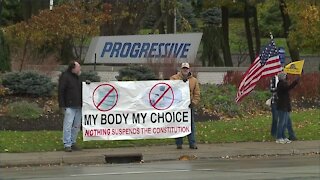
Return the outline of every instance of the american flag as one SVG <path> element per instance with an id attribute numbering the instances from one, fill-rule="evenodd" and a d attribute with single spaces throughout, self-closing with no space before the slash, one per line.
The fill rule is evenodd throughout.
<path id="1" fill-rule="evenodd" d="M 249 94 L 255 87 L 257 82 L 261 79 L 266 77 L 273 76 L 282 71 L 281 63 L 280 63 L 278 50 L 272 38 L 269 44 L 268 44 L 262 52 L 255 60 L 243 76 L 243 78 L 239 86 L 236 98 L 236 102 L 238 102 L 242 100 L 242 98 Z"/>

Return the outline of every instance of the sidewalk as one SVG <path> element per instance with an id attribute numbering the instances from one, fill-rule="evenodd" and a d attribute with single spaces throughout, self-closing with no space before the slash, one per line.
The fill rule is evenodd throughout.
<path id="1" fill-rule="evenodd" d="M 178 150 L 175 145 L 158 146 L 136 147 L 104 149 L 84 149 L 81 151 L 75 151 L 70 153 L 62 151 L 52 152 L 19 153 L 0 153 L 0 167 L 24 166 L 31 165 L 63 164 L 101 164 L 105 163 L 105 155 L 143 154 L 142 155 L 144 162 L 170 160 L 178 160 L 180 156 L 184 155 L 191 156 L 195 156 L 199 159 L 212 158 L 221 158 L 238 156 L 259 155 L 286 155 L 310 153 L 315 153 L 319 154 L 320 150 L 320 140 L 313 141 L 295 141 L 290 144 L 277 144 L 274 142 L 249 142 L 233 143 L 211 144 L 198 144 L 199 149 L 195 150 L 189 149 L 187 144 L 184 145 L 182 150 Z"/>

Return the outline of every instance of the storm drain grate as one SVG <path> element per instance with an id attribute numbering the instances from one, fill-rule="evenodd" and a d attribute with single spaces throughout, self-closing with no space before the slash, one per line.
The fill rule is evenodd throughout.
<path id="1" fill-rule="evenodd" d="M 137 163 L 142 162 L 142 156 L 143 158 L 142 154 L 136 153 L 138 154 L 119 154 L 105 155 L 105 159 L 106 163 L 112 164 L 119 163 Z"/>

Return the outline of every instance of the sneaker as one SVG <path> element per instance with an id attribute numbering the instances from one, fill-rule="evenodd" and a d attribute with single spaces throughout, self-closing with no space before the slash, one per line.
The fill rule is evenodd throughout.
<path id="1" fill-rule="evenodd" d="M 182 149 L 182 145 L 177 145 L 177 149 Z"/>
<path id="2" fill-rule="evenodd" d="M 293 141 L 291 141 L 287 138 L 285 138 L 284 141 L 288 144 L 292 142 Z"/>
<path id="3" fill-rule="evenodd" d="M 81 151 L 82 149 L 78 147 L 78 146 L 74 144 L 74 145 L 71 146 L 71 149 L 75 151 Z"/>
<path id="4" fill-rule="evenodd" d="M 297 141 L 298 139 L 295 137 L 289 137 L 289 140 L 293 141 Z"/>
<path id="5" fill-rule="evenodd" d="M 70 147 L 65 147 L 64 150 L 66 152 L 72 152 L 72 148 Z"/>
<path id="6" fill-rule="evenodd" d="M 199 148 L 195 145 L 192 145 L 188 147 L 191 149 L 197 149 Z"/>
<path id="7" fill-rule="evenodd" d="M 286 141 L 285 140 L 281 138 L 282 139 L 277 139 L 276 142 L 278 144 L 286 144 Z"/>

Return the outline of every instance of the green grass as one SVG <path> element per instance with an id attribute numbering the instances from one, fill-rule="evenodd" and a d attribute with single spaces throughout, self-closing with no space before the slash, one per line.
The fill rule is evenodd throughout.
<path id="1" fill-rule="evenodd" d="M 197 128 L 196 133 L 197 143 L 211 143 L 257 141 L 274 141 L 270 134 L 271 119 L 270 114 L 251 118 L 226 120 L 207 122 L 200 122 L 196 123 Z M 33 131 L 29 132 L 13 131 L 0 131 L 0 152 L 28 152 L 51 151 L 63 150 L 62 139 L 61 141 L 62 131 Z M 319 130 L 320 120 L 320 109 L 315 109 L 311 110 L 308 110 L 291 113 L 291 118 L 293 122 L 294 129 L 299 140 L 320 140 L 320 134 Z M 154 145 L 175 144 L 173 139 L 128 140 L 124 141 L 96 141 L 82 142 L 82 133 L 79 134 L 78 142 L 79 146 L 85 148 L 112 148 L 134 146 L 147 146 Z"/>
<path id="2" fill-rule="evenodd" d="M 234 142 L 261 141 L 273 141 L 274 139 L 270 136 L 271 118 L 271 114 L 266 115 L 261 115 L 261 116 L 249 119 L 239 119 L 226 121 L 206 122 L 202 123 L 198 123 L 198 131 L 197 137 L 201 143 L 211 143 Z M 315 110 L 309 110 L 291 113 L 291 118 L 293 122 L 294 130 L 299 140 L 320 140 L 320 134 L 319 127 L 320 123 L 319 120 L 320 112 L 320 108 Z"/>

